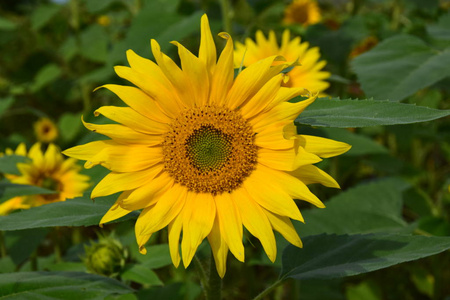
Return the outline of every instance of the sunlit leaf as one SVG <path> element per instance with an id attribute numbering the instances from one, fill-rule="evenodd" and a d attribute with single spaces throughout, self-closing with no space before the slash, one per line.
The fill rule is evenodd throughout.
<path id="1" fill-rule="evenodd" d="M 141 284 L 152 285 L 163 285 L 163 283 L 158 277 L 156 273 L 149 268 L 143 265 L 137 264 L 133 264 L 125 267 L 125 269 L 120 275 L 122 279 L 127 280 L 133 281 Z"/>
<path id="2" fill-rule="evenodd" d="M 419 90 L 429 86 L 450 75 L 450 48 L 440 51 L 433 49 L 426 45 L 423 41 L 416 37 L 405 35 L 400 35 L 388 39 L 379 44 L 370 51 L 359 56 L 353 60 L 352 65 L 362 85 L 364 91 L 368 97 L 374 97 L 380 99 L 387 99 L 395 101 L 403 99 Z"/>
<path id="3" fill-rule="evenodd" d="M 303 124 L 322 127 L 339 127 L 343 128 L 356 127 L 363 127 L 381 125 L 386 125 L 405 124 L 429 121 L 450 115 L 450 110 L 440 110 L 419 106 L 387 101 L 367 100 L 353 100 L 349 99 L 343 100 L 336 99 L 320 98 L 308 107 L 295 121 L 296 124 Z"/>
<path id="4" fill-rule="evenodd" d="M 305 279 L 320 278 L 330 278 L 343 277 L 366 273 L 401 263 L 418 259 L 440 253 L 450 248 L 450 237 L 435 237 L 373 234 L 365 235 L 329 235 L 323 234 L 309 237 L 303 239 L 304 248 L 300 248 L 290 245 L 283 251 L 281 278 Z"/>
<path id="5" fill-rule="evenodd" d="M 122 294 L 129 293 L 133 290 L 116 280 L 101 276 L 90 274 L 74 272 L 21 272 L 17 273 L 10 273 L 0 274 L 0 296 L 9 299 L 71 299 L 75 300 L 84 299 L 102 299 L 107 296 L 113 294 Z"/>

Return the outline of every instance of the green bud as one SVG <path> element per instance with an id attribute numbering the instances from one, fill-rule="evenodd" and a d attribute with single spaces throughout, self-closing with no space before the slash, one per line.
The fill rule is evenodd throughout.
<path id="1" fill-rule="evenodd" d="M 119 241 L 112 237 L 100 237 L 99 242 L 91 242 L 91 246 L 85 246 L 86 257 L 84 258 L 84 262 L 87 268 L 88 272 L 110 277 L 114 277 L 118 275 L 121 270 L 125 265 L 128 254 L 126 250 Z"/>

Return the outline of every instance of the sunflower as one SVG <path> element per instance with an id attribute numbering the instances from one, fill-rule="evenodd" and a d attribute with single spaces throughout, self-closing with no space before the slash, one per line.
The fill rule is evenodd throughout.
<path id="1" fill-rule="evenodd" d="M 247 38 L 244 44 L 237 42 L 234 57 L 234 62 L 236 69 L 242 65 L 246 67 L 263 59 L 276 55 L 282 56 L 288 61 L 294 62 L 298 61 L 300 65 L 293 68 L 287 73 L 289 80 L 283 85 L 290 87 L 301 87 L 312 92 L 317 92 L 322 93 L 330 84 L 324 80 L 330 77 L 331 73 L 321 70 L 326 65 L 326 61 L 319 61 L 320 55 L 318 47 L 309 48 L 309 43 L 305 42 L 301 43 L 300 37 L 296 37 L 291 40 L 289 30 L 285 30 L 282 35 L 282 39 L 281 46 L 278 46 L 277 40 L 274 32 L 270 30 L 268 40 L 261 31 L 256 31 L 256 44 L 252 39 Z M 282 63 L 275 60 L 274 65 Z"/>
<path id="2" fill-rule="evenodd" d="M 145 245 L 153 233 L 167 227 L 171 258 L 176 267 L 182 259 L 185 268 L 189 265 L 200 243 L 207 237 L 215 259 L 218 274 L 223 278 L 226 268 L 226 257 L 230 250 L 239 261 L 244 261 L 243 226 L 260 241 L 270 260 L 276 259 L 276 244 L 273 230 L 279 231 L 287 240 L 298 247 L 302 245 L 290 219 L 304 221 L 292 198 L 305 200 L 319 207 L 325 206 L 307 187 L 307 183 L 319 182 L 327 186 L 338 187 L 336 181 L 312 164 L 319 162 L 321 158 L 341 154 L 349 149 L 349 145 L 327 139 L 295 134 L 292 122 L 316 97 L 295 103 L 286 102 L 292 98 L 303 93 L 304 89 L 281 87 L 285 76 L 279 72 L 287 67 L 288 63 L 271 66 L 279 57 L 273 56 L 251 65 L 234 78 L 233 57 L 233 41 L 227 33 L 220 33 L 226 44 L 218 59 L 207 17 L 201 18 L 201 38 L 198 58 L 176 41 L 181 62 L 181 68 L 162 52 L 158 43 L 152 39 L 151 46 L 156 63 L 141 57 L 129 49 L 127 56 L 130 67 L 119 66 L 115 68 L 117 74 L 138 87 L 107 84 L 103 86 L 113 92 L 130 107 L 102 106 L 95 112 L 119 123 L 102 125 L 83 123 L 87 128 L 111 138 L 74 147 L 64 151 L 66 155 L 84 160 L 87 168 L 100 164 L 112 171 L 92 190 L 91 198 L 122 192 L 115 203 L 101 220 L 100 224 L 114 220 L 136 210 L 142 209 L 135 226 L 135 233 L 141 253 L 146 254 Z M 180 254 L 180 236 L 182 232 L 182 237 Z"/>
<path id="3" fill-rule="evenodd" d="M 49 143 L 55 140 L 58 136 L 58 130 L 55 124 L 48 118 L 42 118 L 35 122 L 34 125 L 34 130 L 38 141 L 46 143 Z"/>
<path id="4" fill-rule="evenodd" d="M 318 5 L 315 0 L 294 0 L 291 4 L 287 6 L 284 13 L 285 14 L 283 20 L 285 24 L 300 24 L 306 27 L 320 22 L 321 18 L 321 13 Z"/>
<path id="5" fill-rule="evenodd" d="M 77 197 L 82 196 L 83 192 L 89 187 L 89 177 L 85 175 L 79 174 L 80 167 L 76 164 L 76 160 L 71 158 L 64 160 L 60 151 L 54 144 L 50 144 L 45 152 L 42 152 L 40 143 L 34 144 L 27 154 L 25 144 L 21 143 L 15 151 L 6 148 L 5 155 L 19 155 L 28 157 L 31 161 L 24 163 L 18 163 L 17 168 L 21 174 L 5 174 L 5 176 L 11 183 L 37 186 L 54 191 L 55 193 L 50 194 L 16 197 L 0 204 L 0 215 L 4 215 L 9 213 L 14 210 L 28 208 L 59 201 L 63 201 Z"/>

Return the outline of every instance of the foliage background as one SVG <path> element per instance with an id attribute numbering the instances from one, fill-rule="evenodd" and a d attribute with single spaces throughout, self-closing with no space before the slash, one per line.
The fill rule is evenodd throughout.
<path id="1" fill-rule="evenodd" d="M 339 99 L 360 99 L 373 98 L 377 100 L 320 100 L 296 120 L 300 132 L 328 137 L 349 143 L 354 147 L 343 156 L 320 163 L 341 185 L 342 191 L 313 186 L 312 191 L 326 202 L 326 210 L 313 209 L 300 203 L 307 224 L 295 224 L 305 244 L 304 250 L 296 250 L 282 239 L 278 236 L 279 254 L 275 265 L 269 263 L 257 241 L 246 236 L 246 263 L 242 264 L 229 256 L 228 271 L 224 281 L 224 299 L 249 299 L 277 281 L 279 275 L 295 278 L 266 297 L 279 299 L 450 299 L 450 262 L 449 247 L 450 125 L 448 118 L 450 83 L 450 2 L 433 0 L 319 0 L 323 16 L 321 23 L 306 28 L 290 24 L 290 29 L 313 46 L 318 46 L 332 76 L 327 94 Z M 224 30 L 223 3 L 210 0 L 73 0 L 67 1 L 7 0 L 0 3 L 0 151 L 24 141 L 29 146 L 34 143 L 33 124 L 40 117 L 49 117 L 57 124 L 60 134 L 56 143 L 63 149 L 102 137 L 83 129 L 80 119 L 93 120 L 93 110 L 103 105 L 122 105 L 114 95 L 103 89 L 92 93 L 93 89 L 105 83 L 127 84 L 114 75 L 113 66 L 126 64 L 125 50 L 132 49 L 141 56 L 152 58 L 149 45 L 150 38 L 157 39 L 165 53 L 177 60 L 175 48 L 168 42 L 178 40 L 195 53 L 199 43 L 199 20 L 204 11 L 208 14 L 214 34 Z M 95 225 L 113 202 L 115 195 L 91 202 L 88 191 L 84 197 L 20 212 L 0 218 L 1 242 L 0 275 L 0 297 L 21 297 L 11 292 L 15 282 L 24 282 L 22 292 L 73 299 L 77 298 L 146 299 L 197 299 L 202 297 L 198 276 L 193 267 L 176 269 L 171 265 L 165 232 L 152 238 L 146 257 L 138 253 L 133 231 L 134 216 L 101 229 Z M 228 1 L 228 14 L 234 39 L 242 41 L 259 29 L 267 33 L 272 28 L 279 35 L 285 27 L 281 21 L 287 1 L 251 0 Z M 98 239 L 100 231 L 103 236 L 112 231 L 128 252 L 125 265 L 116 280 L 85 273 L 84 246 Z M 350 56 L 351 51 L 370 35 L 380 41 L 376 47 L 354 58 Z M 27 192 L 1 180 L 0 201 Z M 94 186 L 106 173 L 100 166 L 83 172 L 90 175 Z M 14 166 L 14 161 L 1 159 L 0 172 Z M 200 248 L 199 258 L 209 257 L 209 247 L 206 243 Z M 370 265 L 370 255 L 384 258 Z M 399 265 L 395 264 L 426 256 L 431 257 Z M 418 240 L 425 236 L 435 236 L 434 240 Z M 339 253 L 340 244 L 349 248 Z M 369 233 L 381 234 L 374 237 L 362 235 Z M 87 293 L 79 295 L 80 288 L 85 288 Z M 95 118 L 96 123 L 104 122 L 101 118 Z M 289 263 L 298 267 L 292 271 Z"/>

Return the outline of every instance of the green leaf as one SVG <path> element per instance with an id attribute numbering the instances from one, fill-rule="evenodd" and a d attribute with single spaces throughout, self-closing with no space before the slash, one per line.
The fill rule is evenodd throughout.
<path id="1" fill-rule="evenodd" d="M 98 225 L 102 217 L 109 209 L 115 201 L 114 196 L 97 198 L 94 202 L 86 197 L 67 200 L 63 202 L 56 202 L 25 210 L 9 215 L 0 217 L 0 230 L 6 231 L 11 230 L 16 230 L 32 228 L 62 226 L 85 226 Z M 131 213 L 119 220 L 125 220 L 131 218 L 136 217 L 137 213 Z"/>
<path id="2" fill-rule="evenodd" d="M 402 194 L 410 185 L 402 179 L 396 178 L 387 178 L 382 180 L 360 185 L 343 192 L 327 201 L 325 209 L 314 209 L 302 211 L 306 223 L 295 222 L 298 233 L 303 237 L 323 233 L 349 234 L 360 233 L 397 231 L 406 229 L 407 224 L 402 218 Z"/>
<path id="3" fill-rule="evenodd" d="M 108 43 L 107 36 L 103 29 L 100 25 L 92 25 L 82 32 L 81 37 L 81 47 L 80 51 L 83 56 L 93 61 L 102 63 L 105 62 L 108 56 L 108 49 L 107 51 Z"/>
<path id="4" fill-rule="evenodd" d="M 134 264 L 128 265 L 125 269 L 120 275 L 122 279 L 127 280 L 133 281 L 138 283 L 152 286 L 159 285 L 163 285 L 163 283 L 158 277 L 155 272 L 145 266 L 138 264 Z"/>
<path id="5" fill-rule="evenodd" d="M 58 127 L 61 131 L 61 135 L 62 137 L 65 141 L 69 141 L 73 140 L 80 131 L 82 129 L 81 114 L 64 113 L 58 122 Z"/>
<path id="6" fill-rule="evenodd" d="M 101 276 L 90 274 L 74 272 L 21 272 L 17 273 L 10 273 L 0 274 L 0 297 L 11 299 L 72 299 L 76 300 L 83 299 L 102 299 L 107 296 L 113 294 L 122 294 L 129 293 L 133 290 L 116 280 Z"/>
<path id="7" fill-rule="evenodd" d="M 57 78 L 61 76 L 62 72 L 59 66 L 55 64 L 52 63 L 45 66 L 41 69 L 39 71 L 36 75 L 34 79 L 34 82 L 31 88 L 33 92 L 39 91 L 41 89 L 57 79 Z"/>
<path id="8" fill-rule="evenodd" d="M 48 233 L 49 229 L 43 228 L 38 229 L 24 230 L 9 232 L 4 233 L 6 248 L 7 246 L 7 252 L 10 254 L 11 258 L 16 265 L 19 265 L 29 258 L 30 256 L 37 248 L 42 242 Z"/>
<path id="9" fill-rule="evenodd" d="M 401 263 L 418 259 L 440 253 L 450 248 L 450 237 L 436 237 L 393 235 L 329 235 L 323 234 L 302 239 L 304 244 L 303 249 L 290 245 L 283 251 L 282 262 L 281 279 L 293 278 L 299 280 L 317 278 L 337 278 L 361 274 L 385 268 Z"/>
<path id="10" fill-rule="evenodd" d="M 1 17 L 0 18 L 0 30 L 7 31 L 9 31 L 14 30 L 17 26 L 17 24 L 5 18 Z"/>
<path id="11" fill-rule="evenodd" d="M 56 192 L 54 191 L 35 186 L 30 185 L 12 184 L 14 183 L 4 182 L 0 182 L 0 203 L 7 200 L 17 196 L 37 195 L 40 194 L 52 194 Z"/>
<path id="12" fill-rule="evenodd" d="M 38 30 L 45 26 L 59 11 L 62 7 L 58 5 L 40 5 L 36 7 L 31 16 L 31 26 L 33 30 Z"/>
<path id="13" fill-rule="evenodd" d="M 384 41 L 371 50 L 359 56 L 352 61 L 352 66 L 358 77 L 367 96 L 383 99 L 388 99 L 396 101 L 401 100 L 421 89 L 425 88 L 450 75 L 450 47 L 440 52 L 429 47 L 421 40 L 415 37 L 407 35 L 402 35 L 390 38 Z"/>
<path id="14" fill-rule="evenodd" d="M 324 98 L 320 98 L 310 105 L 295 121 L 296 124 L 303 124 L 322 127 L 339 127 L 344 128 L 383 125 L 405 124 L 429 121 L 450 115 L 450 110 L 438 110 L 411 104 L 406 104 L 386 101 L 368 100 L 354 100 L 348 99 L 344 100 Z"/>
<path id="15" fill-rule="evenodd" d="M 155 269 L 167 266 L 173 263 L 170 256 L 169 245 L 167 244 L 161 244 L 159 245 L 154 245 L 146 247 L 147 249 L 147 255 L 141 255 L 135 256 L 138 261 L 148 269 Z"/>
<path id="16" fill-rule="evenodd" d="M 6 98 L 1 98 L 0 101 L 0 118 L 8 108 L 14 103 L 15 99 L 14 97 L 10 96 Z"/>
<path id="17" fill-rule="evenodd" d="M 439 41 L 443 41 L 450 42 L 450 13 L 448 13 L 440 17 L 437 23 L 426 26 L 427 33 L 434 39 Z"/>
<path id="18" fill-rule="evenodd" d="M 19 175 L 20 175 L 20 171 L 17 168 L 17 164 L 20 163 L 26 163 L 30 161 L 31 160 L 27 157 L 18 155 L 5 155 L 7 156 L 0 157 L 0 173 Z"/>

